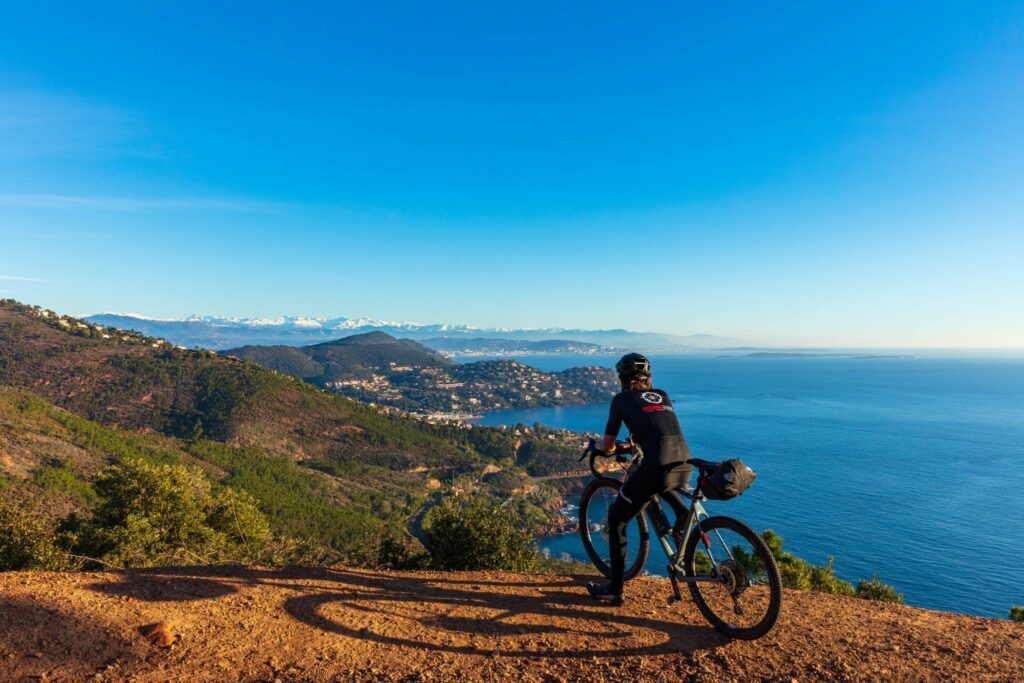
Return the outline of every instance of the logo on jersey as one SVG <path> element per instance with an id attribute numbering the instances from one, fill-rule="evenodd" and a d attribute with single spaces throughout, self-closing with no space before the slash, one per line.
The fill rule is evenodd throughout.
<path id="1" fill-rule="evenodd" d="M 663 398 L 660 394 L 653 392 L 645 392 L 640 396 L 649 403 L 657 404 L 661 404 L 663 402 Z"/>

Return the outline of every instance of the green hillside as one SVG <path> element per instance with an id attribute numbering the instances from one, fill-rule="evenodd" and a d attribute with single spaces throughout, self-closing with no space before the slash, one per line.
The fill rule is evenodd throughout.
<path id="1" fill-rule="evenodd" d="M 137 334 L 86 325 L 80 321 L 10 301 L 0 302 L 0 499 L 41 516 L 64 517 L 73 512 L 88 518 L 97 503 L 96 476 L 109 465 L 134 461 L 199 468 L 215 490 L 227 487 L 250 494 L 282 543 L 316 558 L 375 563 L 385 540 L 402 538 L 412 515 L 442 485 L 472 491 L 498 502 L 512 495 L 505 477 L 482 480 L 483 467 L 500 468 L 514 478 L 571 468 L 578 445 L 572 435 L 543 432 L 431 425 L 378 410 L 248 362 L 179 348 Z M 557 490 L 543 484 L 527 495 L 519 495 L 507 509 L 522 527 L 537 528 L 549 523 L 557 506 Z"/>
<path id="2" fill-rule="evenodd" d="M 400 529 L 404 519 L 426 498 L 426 482 L 423 476 L 369 465 L 334 467 L 329 477 L 316 462 L 298 462 L 254 448 L 236 447 L 205 440 L 187 442 L 151 433 L 145 434 L 108 426 L 72 414 L 27 391 L 0 385 L 0 499 L 45 516 L 60 517 L 72 512 L 89 515 L 97 499 L 92 484 L 102 467 L 135 459 L 154 464 L 184 465 L 199 468 L 214 486 L 224 486 L 251 493 L 277 533 L 332 552 L 335 558 L 360 559 L 372 555 L 374 546 L 390 527 Z"/>
<path id="3" fill-rule="evenodd" d="M 353 400 L 323 392 L 310 385 L 252 363 L 203 351 L 184 350 L 160 341 L 111 328 L 99 328 L 7 300 L 0 302 L 0 383 L 29 389 L 71 412 L 105 424 L 150 431 L 179 438 L 206 438 L 238 446 L 252 446 L 298 459 L 321 458 L 344 462 L 357 458 L 363 462 L 398 467 L 438 464 L 468 466 L 478 461 L 477 454 L 454 445 L 415 420 L 380 413 Z"/>
<path id="4" fill-rule="evenodd" d="M 232 446 L 204 439 L 187 440 L 107 426 L 70 413 L 28 391 L 0 385 L 0 500 L 44 517 L 59 518 L 73 512 L 88 516 L 98 500 L 92 484 L 103 467 L 132 460 L 199 468 L 215 487 L 229 487 L 251 494 L 278 536 L 300 542 L 310 554 L 319 558 L 374 563 L 382 540 L 402 538 L 410 515 L 427 500 L 435 470 L 399 471 L 360 461 L 296 460 L 253 447 Z M 527 436 L 507 435 L 489 428 L 448 433 L 459 448 L 473 451 L 483 463 L 506 468 L 510 475 L 478 477 L 483 468 L 446 468 L 437 474 L 447 477 L 464 473 L 453 482 L 499 501 L 510 496 L 505 479 L 524 481 L 525 471 L 544 473 L 550 462 L 569 462 L 574 450 L 547 440 L 548 432 Z M 547 486 L 531 496 L 516 500 L 508 512 L 525 527 L 536 528 L 551 522 L 544 508 L 558 493 Z"/>

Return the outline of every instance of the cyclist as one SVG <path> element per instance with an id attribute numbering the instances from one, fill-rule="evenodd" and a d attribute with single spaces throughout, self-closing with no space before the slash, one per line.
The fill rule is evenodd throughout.
<path id="1" fill-rule="evenodd" d="M 599 449 L 608 456 L 631 451 L 633 442 L 640 446 L 643 456 L 640 465 L 632 470 L 608 511 L 611 581 L 606 583 L 587 583 L 587 589 L 591 596 L 600 601 L 616 606 L 623 604 L 623 578 L 626 553 L 626 529 L 630 520 L 638 514 L 652 497 L 659 494 L 674 510 L 678 524 L 685 520 L 688 509 L 673 490 L 687 486 L 692 469 L 688 463 L 690 453 L 667 392 L 652 388 L 650 362 L 640 353 L 628 353 L 615 364 L 622 390 L 612 399 L 609 417 Z M 631 443 L 617 443 L 616 438 L 623 421 L 631 433 Z"/>

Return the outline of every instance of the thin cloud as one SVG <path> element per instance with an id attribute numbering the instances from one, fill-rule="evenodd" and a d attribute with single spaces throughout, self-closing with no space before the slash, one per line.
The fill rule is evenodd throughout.
<path id="1" fill-rule="evenodd" d="M 127 111 L 106 105 L 95 100 L 29 89 L 13 89 L 0 87 L 0 158 L 13 159 L 47 157 L 59 158 L 131 153 L 137 152 L 140 145 L 145 148 L 144 125 L 138 117 Z"/>
<path id="2" fill-rule="evenodd" d="M 159 198 L 142 198 L 95 196 L 83 196 L 48 194 L 0 194 L 0 206 L 19 208 L 42 209 L 84 209 L 123 212 L 136 212 L 178 210 L 205 210 L 247 212 L 265 212 L 279 210 L 280 204 L 273 202 L 233 198 L 203 197 Z"/>
<path id="3" fill-rule="evenodd" d="M 0 281 L 26 282 L 45 283 L 51 282 L 49 280 L 40 278 L 24 276 L 0 274 Z"/>

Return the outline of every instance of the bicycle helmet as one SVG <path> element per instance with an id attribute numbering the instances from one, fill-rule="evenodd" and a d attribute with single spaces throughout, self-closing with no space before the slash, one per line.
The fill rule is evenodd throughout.
<path id="1" fill-rule="evenodd" d="M 641 354 L 637 353 L 628 353 L 621 358 L 616 364 L 616 370 L 620 378 L 626 379 L 650 376 L 650 364 L 647 358 Z"/>

